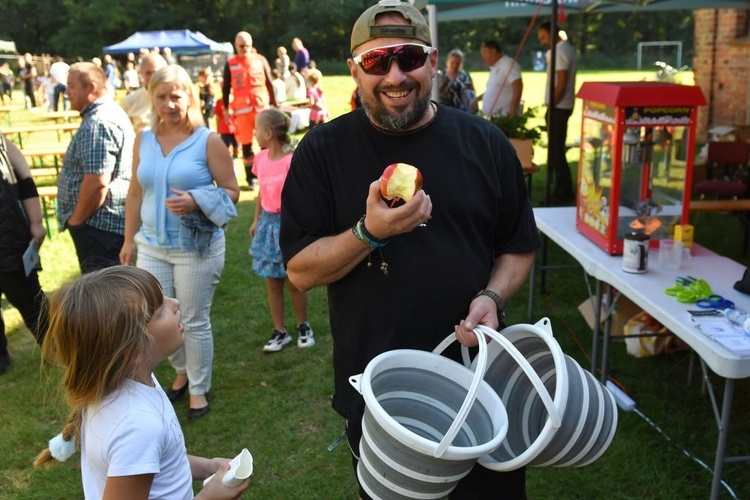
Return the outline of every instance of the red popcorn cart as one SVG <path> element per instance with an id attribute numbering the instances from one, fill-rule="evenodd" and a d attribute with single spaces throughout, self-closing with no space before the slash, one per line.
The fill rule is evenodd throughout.
<path id="1" fill-rule="evenodd" d="M 652 245 L 658 243 L 658 239 L 671 237 L 671 227 L 689 222 L 689 204 L 692 181 L 697 106 L 707 104 L 700 87 L 644 81 L 640 82 L 584 82 L 576 96 L 583 101 L 577 197 L 576 228 L 610 255 L 622 255 L 624 235 L 635 231 L 649 235 Z"/>

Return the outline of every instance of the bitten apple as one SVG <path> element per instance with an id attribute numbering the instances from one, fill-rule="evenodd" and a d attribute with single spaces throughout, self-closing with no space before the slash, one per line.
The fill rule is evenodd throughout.
<path id="1" fill-rule="evenodd" d="M 380 190 L 383 198 L 396 202 L 399 198 L 408 202 L 412 199 L 415 193 L 422 188 L 423 181 L 421 172 L 417 168 L 412 165 L 404 163 L 395 163 L 388 166 L 384 171 L 381 177 Z"/>

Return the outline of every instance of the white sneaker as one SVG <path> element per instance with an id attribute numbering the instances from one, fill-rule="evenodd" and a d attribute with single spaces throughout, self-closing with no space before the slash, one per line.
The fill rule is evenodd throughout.
<path id="1" fill-rule="evenodd" d="M 291 336 L 286 332 L 282 332 L 274 329 L 271 337 L 262 349 L 266 352 L 277 352 L 279 351 L 292 340 Z"/>
<path id="2" fill-rule="evenodd" d="M 298 335 L 297 346 L 300 348 L 307 348 L 311 347 L 315 345 L 315 340 L 313 335 L 313 331 L 308 322 L 304 322 L 297 327 Z"/>

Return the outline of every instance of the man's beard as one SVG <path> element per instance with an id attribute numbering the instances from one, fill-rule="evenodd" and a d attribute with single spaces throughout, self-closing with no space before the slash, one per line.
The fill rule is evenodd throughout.
<path id="1" fill-rule="evenodd" d="M 411 107 L 401 110 L 390 112 L 382 102 L 380 95 L 383 91 L 394 91 L 403 90 L 403 87 L 388 87 L 378 88 L 374 91 L 370 93 L 365 92 L 360 89 L 360 93 L 362 100 L 362 105 L 371 121 L 378 127 L 391 132 L 402 132 L 410 130 L 420 122 L 430 108 L 430 98 L 432 91 L 432 80 L 430 79 L 426 87 L 421 88 L 416 85 L 410 88 L 413 90 L 419 88 L 421 91 L 411 105 Z"/>

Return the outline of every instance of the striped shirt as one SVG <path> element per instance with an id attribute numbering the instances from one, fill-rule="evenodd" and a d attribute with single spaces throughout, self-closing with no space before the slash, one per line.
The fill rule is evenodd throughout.
<path id="1" fill-rule="evenodd" d="M 124 234 L 125 201 L 132 173 L 132 159 L 135 135 L 129 118 L 122 108 L 109 98 L 100 98 L 81 111 L 82 123 L 68 146 L 58 180 L 58 219 L 61 229 L 65 229 L 78 201 L 81 185 L 85 174 L 100 175 L 110 173 L 111 177 L 104 203 L 90 218 L 86 220 L 86 224 L 99 229 L 118 234 Z"/>

